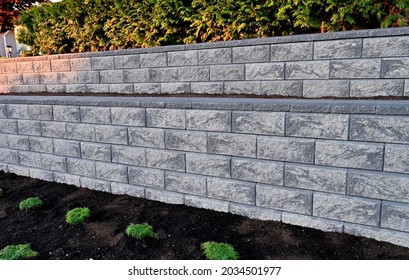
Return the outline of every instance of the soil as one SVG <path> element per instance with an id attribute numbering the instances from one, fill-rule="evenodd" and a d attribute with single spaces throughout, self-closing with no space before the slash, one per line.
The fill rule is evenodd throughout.
<path id="1" fill-rule="evenodd" d="M 178 205 L 171 205 L 123 195 L 116 195 L 18 176 L 12 174 L 0 172 L 0 186 L 5 192 L 5 196 L 0 199 L 0 249 L 10 244 L 30 244 L 33 249 L 40 254 L 35 259 L 105 259 L 118 260 L 137 259 L 141 260 L 186 259 L 192 260 L 204 258 L 201 248 L 202 243 L 208 241 L 226 242 L 232 244 L 240 254 L 240 259 L 329 259 L 333 260 L 344 259 L 409 259 L 409 249 L 370 239 L 338 233 L 327 233 L 317 230 L 288 225 L 279 222 L 255 220 L 240 216 Z M 128 238 L 123 232 L 130 223 L 145 223 L 152 224 L 160 238 L 141 241 Z M 83 223 L 75 226 L 68 225 L 65 221 L 65 212 L 76 207 L 90 207 L 91 217 Z M 21 200 L 38 195 L 46 203 L 41 209 L 30 211 L 20 211 L 18 207 Z"/>

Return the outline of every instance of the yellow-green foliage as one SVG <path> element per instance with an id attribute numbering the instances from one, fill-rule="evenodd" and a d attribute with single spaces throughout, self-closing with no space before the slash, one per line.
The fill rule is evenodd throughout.
<path id="1" fill-rule="evenodd" d="M 30 247 L 29 245 L 21 244 L 17 245 L 11 245 L 7 246 L 1 250 L 0 251 L 0 260 L 19 260 L 31 258 L 36 256 L 37 252 L 33 251 Z"/>
<path id="2" fill-rule="evenodd" d="M 36 197 L 31 197 L 22 201 L 19 205 L 19 209 L 22 210 L 30 210 L 42 207 L 44 203 L 43 202 L 40 198 Z"/>
<path id="3" fill-rule="evenodd" d="M 66 217 L 66 222 L 71 225 L 74 225 L 82 222 L 86 219 L 90 217 L 90 212 L 89 208 L 83 207 L 85 208 L 77 207 L 79 208 L 75 208 L 67 212 Z"/>
<path id="4" fill-rule="evenodd" d="M 225 243 L 221 243 L 210 241 L 202 244 L 202 248 L 207 259 L 212 260 L 237 260 L 239 257 L 239 255 L 234 248 L 234 247 L 229 244 Z"/>
<path id="5" fill-rule="evenodd" d="M 155 238 L 158 236 L 157 235 L 154 231 L 153 227 L 150 225 L 146 223 L 142 224 L 130 224 L 127 228 L 125 232 L 129 237 L 137 239 L 151 238 Z"/>

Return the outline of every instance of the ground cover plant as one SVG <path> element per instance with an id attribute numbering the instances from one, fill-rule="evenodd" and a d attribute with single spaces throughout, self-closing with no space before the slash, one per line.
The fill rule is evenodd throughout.
<path id="1" fill-rule="evenodd" d="M 230 244 L 217 242 L 210 241 L 202 244 L 202 247 L 204 251 L 204 254 L 208 260 L 237 260 L 239 257 L 239 253 Z"/>
<path id="2" fill-rule="evenodd" d="M 37 252 L 33 251 L 28 244 L 20 244 L 18 245 L 9 245 L 4 248 L 0 251 L 0 260 L 20 260 L 32 258 L 36 256 Z"/>
<path id="3" fill-rule="evenodd" d="M 157 238 L 157 234 L 154 231 L 153 227 L 150 225 L 146 223 L 142 223 L 144 224 L 130 224 L 127 228 L 125 232 L 129 237 L 137 239 L 152 238 Z"/>
<path id="4" fill-rule="evenodd" d="M 73 225 L 81 223 L 90 217 L 90 212 L 89 208 L 83 207 L 77 207 L 67 212 L 66 217 L 66 222 L 71 225 Z"/>
<path id="5" fill-rule="evenodd" d="M 0 171 L 0 184 L 7 195 L 0 200 L 0 249 L 12 244 L 30 244 L 38 254 L 34 259 L 120 259 L 158 260 L 165 259 L 206 259 L 201 244 L 210 241 L 231 244 L 240 255 L 240 260 L 256 259 L 409 259 L 409 248 L 400 247 L 392 244 L 340 233 L 328 233 L 317 230 L 294 226 L 272 221 L 260 221 L 236 215 L 189 207 L 182 205 L 171 205 L 123 195 L 117 195 L 66 185 L 32 179 L 4 173 Z M 154 227 L 157 238 L 148 238 L 140 242 L 127 236 L 125 230 L 132 221 L 143 221 Z M 83 223 L 73 226 L 66 223 L 65 218 L 67 211 L 85 205 L 92 210 L 92 215 Z M 24 198 L 38 196 L 48 201 L 43 207 L 35 211 L 17 211 L 19 202 Z"/>
<path id="6" fill-rule="evenodd" d="M 41 208 L 44 204 L 44 202 L 38 197 L 30 197 L 20 202 L 19 207 L 19 209 L 25 211 Z"/>

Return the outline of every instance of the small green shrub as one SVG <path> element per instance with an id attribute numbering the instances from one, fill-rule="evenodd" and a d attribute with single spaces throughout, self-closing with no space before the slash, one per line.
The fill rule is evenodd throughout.
<path id="1" fill-rule="evenodd" d="M 38 253 L 32 250 L 29 245 L 21 244 L 17 245 L 11 245 L 7 246 L 1 250 L 0 251 L 0 260 L 19 260 L 31 258 L 36 256 Z"/>
<path id="2" fill-rule="evenodd" d="M 5 194 L 4 190 L 0 188 L 0 198 L 4 196 Z"/>
<path id="3" fill-rule="evenodd" d="M 236 260 L 240 257 L 239 256 L 238 252 L 230 245 L 226 243 L 221 243 L 210 241 L 211 242 L 206 242 L 202 244 L 202 247 L 204 251 L 204 254 L 208 260 Z"/>
<path id="4" fill-rule="evenodd" d="M 146 223 L 142 224 L 130 224 L 127 228 L 125 232 L 129 237 L 137 239 L 152 238 L 157 238 L 157 234 L 154 231 L 153 227 L 150 225 Z"/>
<path id="5" fill-rule="evenodd" d="M 75 208 L 67 212 L 66 217 L 66 222 L 71 225 L 74 225 L 82 222 L 86 219 L 90 217 L 90 212 L 89 208 L 83 207 L 84 208 L 79 207 L 77 208 Z"/>
<path id="6" fill-rule="evenodd" d="M 19 206 L 20 210 L 31 210 L 42 207 L 44 203 L 40 198 L 36 197 L 31 197 L 22 201 Z"/>

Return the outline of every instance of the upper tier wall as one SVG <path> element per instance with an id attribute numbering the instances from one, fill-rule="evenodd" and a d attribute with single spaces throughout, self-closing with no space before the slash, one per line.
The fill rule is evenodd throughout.
<path id="1" fill-rule="evenodd" d="M 384 96 L 409 97 L 409 27 L 401 28 L 356 31 L 279 37 L 222 42 L 103 52 L 58 55 L 0 60 L 0 93 L 96 93 L 155 94 L 233 94 L 317 98 L 326 97 L 355 98 Z"/>

